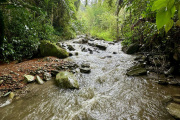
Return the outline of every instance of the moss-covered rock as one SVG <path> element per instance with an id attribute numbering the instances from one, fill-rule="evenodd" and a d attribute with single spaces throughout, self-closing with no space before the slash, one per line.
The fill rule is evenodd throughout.
<path id="1" fill-rule="evenodd" d="M 41 56 L 45 57 L 46 56 L 54 56 L 60 58 L 65 58 L 69 56 L 69 54 L 66 50 L 59 47 L 55 44 L 50 42 L 51 41 L 47 41 L 43 40 L 45 41 L 41 41 L 40 48 L 39 46 Z"/>
<path id="2" fill-rule="evenodd" d="M 56 76 L 56 79 L 55 80 L 58 86 L 65 88 L 75 89 L 79 89 L 79 85 L 77 80 L 73 74 L 69 72 L 65 71 L 61 71 L 63 72 L 59 72 Z"/>
<path id="3" fill-rule="evenodd" d="M 142 66 L 144 65 L 139 64 L 141 65 L 136 65 L 128 69 L 126 74 L 129 76 L 133 76 L 146 75 L 147 74 L 147 70 Z"/>

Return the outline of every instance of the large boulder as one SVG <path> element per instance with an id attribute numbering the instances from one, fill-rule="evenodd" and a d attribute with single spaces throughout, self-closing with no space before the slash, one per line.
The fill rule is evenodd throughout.
<path id="1" fill-rule="evenodd" d="M 129 76 L 133 76 L 146 75 L 147 74 L 147 70 L 144 68 L 142 64 L 138 65 L 136 65 L 128 69 L 126 74 Z"/>
<path id="2" fill-rule="evenodd" d="M 125 53 L 129 54 L 133 54 L 139 51 L 140 45 L 136 43 L 132 44 L 128 47 L 127 48 Z"/>
<path id="3" fill-rule="evenodd" d="M 180 119 L 180 104 L 175 103 L 171 103 L 169 104 L 168 104 L 166 108 L 169 113 L 174 117 L 177 119 Z"/>
<path id="4" fill-rule="evenodd" d="M 79 85 L 77 80 L 73 74 L 69 72 L 65 71 L 61 71 L 63 72 L 59 72 L 56 76 L 56 79 L 55 80 L 58 86 L 65 88 L 74 89 L 79 89 Z"/>
<path id="5" fill-rule="evenodd" d="M 51 41 L 47 41 L 43 40 L 45 41 L 41 41 L 40 48 L 39 46 L 41 56 L 45 57 L 46 56 L 54 56 L 60 58 L 65 58 L 69 56 L 69 54 L 66 50 L 59 47 L 55 44 L 50 42 Z"/>

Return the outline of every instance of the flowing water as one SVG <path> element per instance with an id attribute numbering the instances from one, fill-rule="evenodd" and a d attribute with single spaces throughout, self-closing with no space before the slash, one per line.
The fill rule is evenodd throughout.
<path id="1" fill-rule="evenodd" d="M 0 119 L 3 120 L 173 120 L 173 118 L 169 115 L 165 109 L 165 104 L 163 104 L 163 101 L 167 96 L 175 94 L 180 92 L 180 88 L 175 86 L 163 86 L 159 85 L 153 81 L 148 79 L 145 77 L 129 77 L 125 75 L 126 71 L 129 67 L 133 65 L 133 60 L 135 56 L 125 54 L 121 50 L 121 44 L 117 43 L 114 45 L 103 43 L 108 45 L 107 49 L 106 51 L 100 50 L 94 50 L 94 54 L 89 54 L 89 52 L 81 52 L 81 47 L 86 47 L 92 49 L 96 48 L 89 46 L 85 44 L 79 44 L 69 41 L 66 43 L 74 45 L 79 54 L 78 56 L 73 56 L 68 58 L 67 60 L 75 61 L 79 65 L 83 62 L 89 62 L 91 65 L 91 74 L 83 74 L 79 72 L 75 74 L 78 79 L 80 86 L 80 90 L 71 90 L 61 89 L 55 86 L 53 80 L 47 82 L 43 85 L 39 85 L 35 84 L 30 86 L 29 88 L 31 92 L 24 97 L 18 100 L 13 101 L 10 105 L 0 108 Z M 113 52 L 117 52 L 117 54 L 113 54 Z"/>

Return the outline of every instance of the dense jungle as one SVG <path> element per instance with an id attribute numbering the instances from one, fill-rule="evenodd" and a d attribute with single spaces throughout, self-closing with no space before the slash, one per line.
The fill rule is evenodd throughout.
<path id="1" fill-rule="evenodd" d="M 169 120 L 180 119 L 180 35 L 180 0 L 0 0 L 0 120 L 8 120 L 12 119 L 17 120 L 47 119 L 54 120 L 147 120 Z"/>

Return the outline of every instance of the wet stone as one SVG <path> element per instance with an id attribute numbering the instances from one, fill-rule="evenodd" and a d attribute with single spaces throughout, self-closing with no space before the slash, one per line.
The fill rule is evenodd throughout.
<path id="1" fill-rule="evenodd" d="M 51 70 L 51 75 L 53 76 L 57 76 L 55 75 L 59 73 L 59 71 L 57 70 Z"/>
<path id="2" fill-rule="evenodd" d="M 31 75 L 24 75 L 24 79 L 28 82 L 33 82 L 35 79 L 35 77 Z"/>
<path id="3" fill-rule="evenodd" d="M 51 76 L 52 77 L 50 73 L 46 72 L 44 72 L 43 78 L 45 78 L 43 79 L 47 81 L 51 80 Z"/>
<path id="4" fill-rule="evenodd" d="M 83 73 L 90 73 L 91 71 L 91 69 L 89 68 L 80 68 L 80 72 Z"/>
<path id="5" fill-rule="evenodd" d="M 87 62 L 81 64 L 82 69 L 83 68 L 90 68 L 90 63 L 85 63 Z"/>
<path id="6" fill-rule="evenodd" d="M 0 80 L 0 86 L 2 84 L 4 80 Z"/>
<path id="7" fill-rule="evenodd" d="M 43 84 L 45 82 L 38 76 L 37 75 L 36 80 L 39 84 Z"/>
<path id="8" fill-rule="evenodd" d="M 74 51 L 76 49 L 71 45 L 67 45 L 67 46 L 70 51 Z"/>
<path id="9" fill-rule="evenodd" d="M 177 95 L 172 96 L 174 102 L 178 103 L 179 105 L 180 103 L 180 94 L 175 94 Z"/>
<path id="10" fill-rule="evenodd" d="M 168 85 L 168 84 L 167 80 L 158 80 L 158 84 L 163 85 Z"/>

